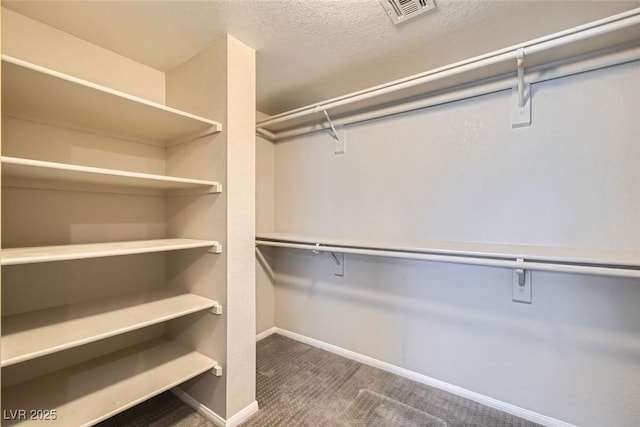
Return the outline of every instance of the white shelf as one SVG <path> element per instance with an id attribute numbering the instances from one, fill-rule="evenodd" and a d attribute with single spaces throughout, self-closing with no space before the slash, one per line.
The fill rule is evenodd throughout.
<path id="1" fill-rule="evenodd" d="M 219 305 L 216 301 L 180 291 L 162 288 L 94 300 L 75 304 L 71 304 L 4 317 L 2 321 L 2 329 L 1 366 L 7 366 L 110 337 L 200 311 L 209 309 Z"/>
<path id="2" fill-rule="evenodd" d="M 134 140 L 170 145 L 220 131 L 222 126 L 215 121 L 134 96 L 2 54 L 2 112 L 6 115 Z"/>
<path id="3" fill-rule="evenodd" d="M 155 340 L 102 357 L 17 385 L 2 390 L 3 408 L 6 414 L 10 410 L 25 409 L 28 416 L 30 410 L 56 410 L 56 419 L 51 421 L 25 420 L 3 420 L 3 426 L 86 426 L 95 424 L 215 367 L 217 363 L 199 353 L 188 350 L 175 343 L 162 340 Z"/>
<path id="4" fill-rule="evenodd" d="M 222 249 L 218 242 L 201 240 L 174 238 L 176 239 L 166 239 L 135 241 L 67 245 L 17 248 L 2 248 L 0 255 L 1 265 L 11 265 L 81 259 L 125 255 L 148 253 L 197 248 L 213 247 L 212 252 L 220 253 Z"/>
<path id="5" fill-rule="evenodd" d="M 87 184 L 109 185 L 167 190 L 194 189 L 202 189 L 217 192 L 221 192 L 221 185 L 217 182 L 185 178 L 173 177 L 116 170 L 67 164 L 20 158 L 1 156 L 3 180 L 8 177 L 51 181 L 72 182 Z"/>
<path id="6" fill-rule="evenodd" d="M 640 267 L 640 250 L 634 251 L 596 250 L 536 245 L 523 245 L 492 243 L 468 242 L 439 242 L 356 239 L 329 238 L 286 233 L 262 233 L 256 236 L 257 241 L 286 242 L 297 244 L 318 244 L 326 246 L 388 251 L 424 254 L 505 260 L 522 259 L 530 261 L 587 265 L 601 265 L 622 266 L 636 268 Z"/>

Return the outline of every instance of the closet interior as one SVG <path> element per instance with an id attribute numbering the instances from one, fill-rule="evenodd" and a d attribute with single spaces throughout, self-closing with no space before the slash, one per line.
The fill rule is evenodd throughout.
<path id="1" fill-rule="evenodd" d="M 640 278 L 640 168 L 640 135 L 637 120 L 640 109 L 640 9 L 616 5 L 623 12 L 409 76 L 269 115 L 256 111 L 256 51 L 229 33 L 201 44 L 185 62 L 160 70 L 25 16 L 12 1 L 2 7 L 1 242 L 1 334 L 0 345 L 2 426 L 87 426 L 97 424 L 169 390 L 216 426 L 236 426 L 258 411 L 256 378 L 272 377 L 291 389 L 298 382 L 256 368 L 256 342 L 278 333 L 297 351 L 314 346 L 530 421 L 545 425 L 633 425 L 640 417 L 637 399 Z M 230 2 L 184 2 L 184 16 L 219 7 L 224 21 Z M 391 402 L 381 389 L 359 384 L 355 396 Z M 304 60 L 277 68 L 278 79 L 304 72 Z M 259 36 L 265 69 L 280 52 Z M 257 29 L 275 3 L 253 2 Z M 327 87 L 320 84 L 300 91 L 317 100 Z M 322 365 L 301 361 L 313 378 Z M 390 406 L 426 412 L 395 400 Z"/>
<path id="2" fill-rule="evenodd" d="M 225 417 L 228 407 L 255 401 L 251 382 L 241 385 L 250 392 L 228 401 L 225 390 L 234 390 L 234 384 L 226 379 L 229 354 L 238 351 L 227 346 L 228 307 L 237 304 L 251 310 L 251 300 L 235 301 L 227 286 L 235 281 L 228 277 L 227 228 L 234 207 L 228 208 L 227 181 L 235 167 L 226 164 L 234 156 L 227 143 L 241 145 L 246 134 L 250 154 L 253 143 L 252 132 L 238 132 L 236 121 L 253 117 L 255 102 L 251 84 L 237 95 L 244 99 L 230 108 L 226 100 L 237 87 L 227 73 L 236 72 L 240 78 L 252 78 L 252 51 L 231 38 L 222 38 L 201 54 L 170 72 L 144 71 L 161 82 L 148 97 L 137 95 L 134 83 L 123 79 L 116 88 L 97 83 L 105 78 L 87 68 L 63 72 L 66 65 L 39 58 L 37 50 L 23 52 L 15 48 L 19 32 L 3 31 L 2 78 L 2 407 L 11 412 L 3 418 L 2 425 L 31 425 L 47 421 L 50 425 L 92 425 L 179 384 L 211 411 Z M 122 68 L 122 76 L 140 66 L 125 58 L 112 58 L 95 47 L 3 9 L 3 24 L 26 31 L 36 29 L 35 40 L 46 43 L 44 35 L 94 55 L 95 62 Z M 253 370 L 250 346 L 236 363 L 244 371 L 243 356 Z M 255 335 L 253 326 L 245 331 L 236 326 L 235 337 Z"/>

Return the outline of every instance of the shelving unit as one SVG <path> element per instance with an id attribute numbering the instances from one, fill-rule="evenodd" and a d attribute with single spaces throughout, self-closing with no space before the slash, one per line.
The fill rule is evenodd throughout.
<path id="1" fill-rule="evenodd" d="M 127 139 L 143 141 L 165 146 L 178 143 L 221 131 L 222 127 L 218 122 L 137 97 L 2 54 L 2 92 L 3 114 L 10 116 L 72 128 L 86 130 Z"/>
<path id="2" fill-rule="evenodd" d="M 116 256 L 179 250 L 211 247 L 213 253 L 220 253 L 222 249 L 219 243 L 214 241 L 205 241 L 190 239 L 163 239 L 139 241 L 115 242 L 50 246 L 15 248 L 3 248 L 0 260 L 2 266 L 9 265 L 24 264 L 93 258 L 111 256 Z"/>
<path id="3" fill-rule="evenodd" d="M 215 287 L 196 273 L 179 275 L 193 264 L 213 266 L 223 246 L 210 238 L 212 227 L 205 225 L 207 239 L 181 238 L 204 235 L 196 228 L 184 233 L 185 225 L 198 216 L 214 221 L 200 206 L 210 206 L 217 200 L 210 195 L 223 191 L 220 181 L 148 173 L 148 169 L 173 171 L 189 169 L 180 175 L 212 176 L 212 171 L 192 167 L 188 160 L 171 161 L 173 153 L 196 158 L 210 157 L 213 135 L 223 129 L 218 122 L 2 54 L 2 113 L 20 129 L 3 132 L 2 174 L 3 204 L 5 227 L 13 226 L 5 221 L 18 221 L 28 235 L 27 243 L 52 240 L 51 236 L 40 236 L 36 216 L 20 215 L 25 206 L 51 207 L 53 218 L 46 226 L 62 228 L 54 234 L 61 244 L 52 246 L 31 246 L 20 244 L 22 235 L 4 236 L 0 258 L 3 269 L 12 267 L 11 283 L 3 283 L 3 305 L 19 295 L 25 306 L 2 319 L 1 365 L 4 373 L 24 372 L 24 367 L 38 366 L 38 372 L 2 385 L 4 411 L 26 410 L 26 420 L 19 415 L 3 419 L 3 426 L 46 424 L 70 426 L 91 425 L 210 370 L 218 377 L 222 372 L 211 340 L 194 341 L 181 327 L 181 321 L 206 323 L 201 328 L 211 330 L 211 325 L 222 312 L 222 305 L 215 299 Z M 30 303 L 28 298 L 32 264 L 66 262 L 64 269 L 83 269 L 83 278 L 91 277 L 92 266 L 104 257 L 123 257 L 164 251 L 165 255 L 147 259 L 143 267 L 132 272 L 135 287 L 126 291 L 100 289 L 100 297 L 89 297 L 92 283 L 65 284 L 59 276 L 36 278 L 51 281 L 47 285 L 73 292 L 74 286 L 83 288 L 82 296 L 63 294 L 53 302 Z M 46 124 L 55 126 L 57 136 L 44 145 L 41 140 L 22 140 L 20 130 L 47 129 Z M 97 210 L 82 212 L 88 202 L 117 203 L 96 216 Z M 56 417 L 42 420 L 31 419 L 29 409 L 54 411 Z M 145 227 L 156 230 L 145 234 L 172 237 L 132 240 L 141 233 L 126 231 Z M 140 171 L 120 170 L 120 159 L 133 159 Z M 73 231 L 85 226 L 98 237 L 77 239 Z M 49 161 L 53 153 L 69 150 L 68 163 Z M 126 230 L 114 240 L 130 235 L 130 240 L 110 241 L 110 226 Z M 104 339 L 114 340 L 116 352 L 100 344 Z M 164 212 L 145 219 L 152 210 L 164 207 Z M 131 212 L 139 204 L 146 206 L 143 213 Z M 102 167 L 87 166 L 83 158 L 91 155 L 91 163 Z M 173 220 L 184 211 L 188 211 L 188 219 Z M 150 289 L 150 282 L 160 277 L 164 280 Z M 61 361 L 72 351 L 73 362 Z M 82 213 L 73 219 L 68 217 L 74 210 Z M 113 271 L 113 276 L 126 275 L 127 271 Z M 66 140 L 63 136 L 72 134 L 75 140 Z M 68 203 L 70 209 L 54 209 Z M 77 244 L 78 240 L 98 243 Z M 119 193 L 111 188 L 129 189 Z"/>
<path id="4" fill-rule="evenodd" d="M 26 410 L 26 419 L 5 420 L 2 425 L 11 426 L 27 426 L 45 424 L 55 426 L 89 426 L 106 419 L 147 399 L 200 374 L 212 370 L 217 366 L 217 362 L 197 352 L 187 349 L 176 343 L 163 340 L 154 340 L 83 363 L 3 390 L 3 409 L 18 408 Z M 55 419 L 43 420 L 29 419 L 30 410 L 55 411 Z"/>
<path id="5" fill-rule="evenodd" d="M 217 182 L 193 179 L 132 172 L 43 161 L 3 156 L 1 158 L 3 179 L 6 183 L 7 178 L 20 178 L 32 180 L 40 180 L 70 182 L 77 182 L 87 184 L 107 185 L 168 190 L 197 189 L 218 193 L 222 191 L 221 185 Z"/>
<path id="6" fill-rule="evenodd" d="M 0 350 L 2 366 L 7 366 L 134 330 L 197 312 L 221 307 L 218 302 L 189 293 L 160 288 L 149 291 L 139 292 L 61 306 L 4 317 L 3 322 L 3 345 Z"/>

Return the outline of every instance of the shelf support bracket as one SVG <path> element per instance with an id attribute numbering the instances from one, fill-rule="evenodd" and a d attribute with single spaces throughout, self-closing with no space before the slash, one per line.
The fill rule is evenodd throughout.
<path id="1" fill-rule="evenodd" d="M 165 190 L 164 194 L 169 197 L 191 196 L 195 196 L 211 194 L 218 194 L 222 192 L 224 187 L 219 183 L 215 183 L 209 187 L 205 189 L 185 189 L 169 190 Z"/>
<path id="2" fill-rule="evenodd" d="M 217 303 L 214 306 L 209 309 L 210 314 L 221 315 L 223 314 L 223 308 L 221 304 Z"/>
<path id="3" fill-rule="evenodd" d="M 222 375 L 222 371 L 223 371 L 221 366 L 216 364 L 209 372 L 213 375 L 217 377 L 221 377 Z"/>
<path id="4" fill-rule="evenodd" d="M 216 242 L 208 251 L 209 253 L 218 254 L 222 253 L 222 246 L 220 243 Z"/>
<path id="5" fill-rule="evenodd" d="M 516 86 L 512 89 L 511 104 L 511 118 L 512 128 L 531 126 L 531 97 L 530 84 L 525 82 L 524 73 L 524 63 L 525 53 L 523 48 L 519 48 L 516 57 L 517 73 Z"/>

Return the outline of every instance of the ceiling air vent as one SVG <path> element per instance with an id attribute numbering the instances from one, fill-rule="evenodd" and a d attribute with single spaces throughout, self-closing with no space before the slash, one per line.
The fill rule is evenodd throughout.
<path id="1" fill-rule="evenodd" d="M 399 24 L 426 12 L 435 9 L 436 6 L 434 0 L 380 0 L 380 2 L 386 11 L 388 15 L 395 25 Z"/>

